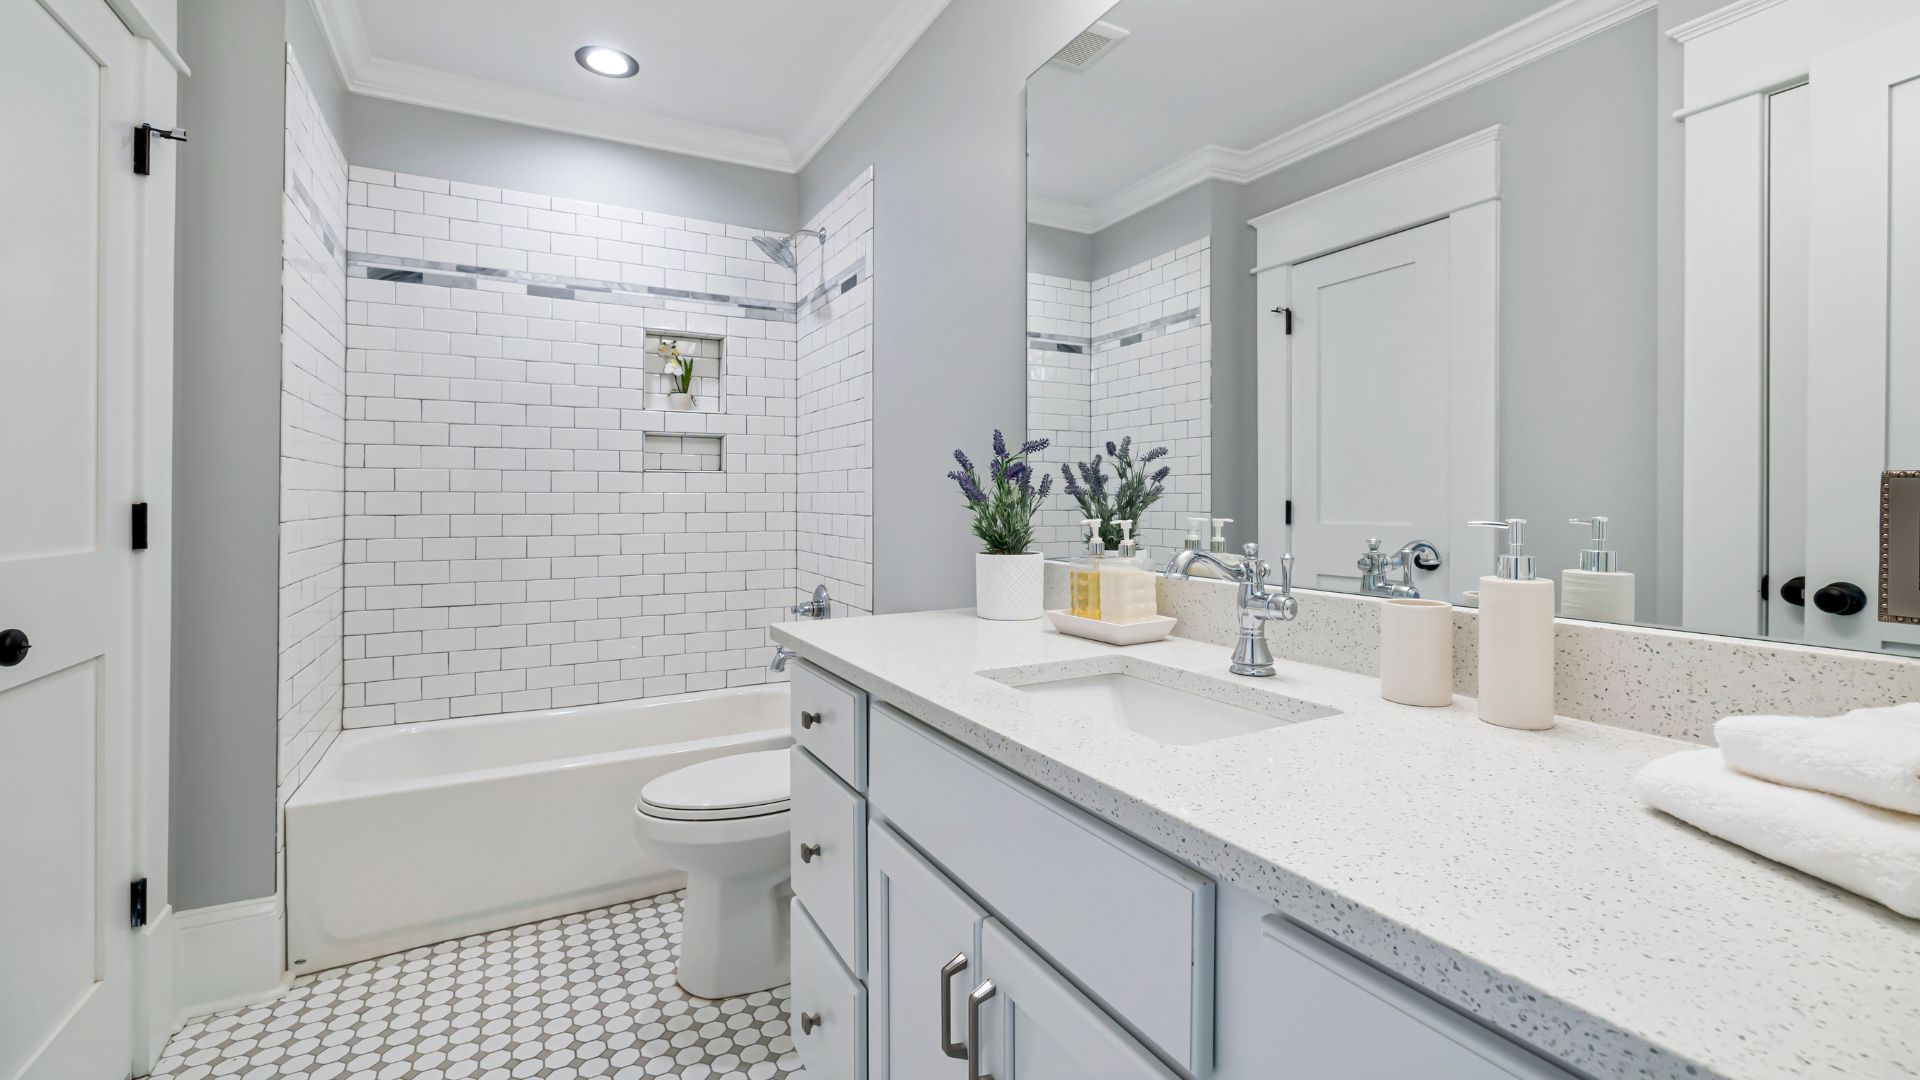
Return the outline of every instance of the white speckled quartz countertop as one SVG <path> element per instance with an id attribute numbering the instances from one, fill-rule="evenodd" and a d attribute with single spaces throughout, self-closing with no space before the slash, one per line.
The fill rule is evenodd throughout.
<path id="1" fill-rule="evenodd" d="M 1227 648 L 1177 638 L 1123 650 L 1054 633 L 1045 623 L 991 623 L 962 610 L 773 626 L 774 639 L 972 749 L 1199 869 L 1273 903 L 1274 907 L 1574 1067 L 1603 1078 L 1887 1078 L 1920 1076 L 1920 924 L 1707 836 L 1639 805 L 1628 782 L 1642 764 L 1692 744 L 1565 718 L 1550 732 L 1513 732 L 1480 723 L 1468 698 L 1447 709 L 1416 709 L 1382 701 L 1374 679 L 1283 660 L 1275 679 L 1242 679 L 1226 673 Z M 1195 746 L 1171 747 L 1042 702 L 976 672 L 1116 655 L 1184 671 L 1226 694 L 1283 694 L 1340 710 L 1341 714 Z"/>

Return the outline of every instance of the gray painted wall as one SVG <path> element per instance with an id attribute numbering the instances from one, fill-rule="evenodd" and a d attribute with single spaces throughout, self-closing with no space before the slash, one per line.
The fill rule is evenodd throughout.
<path id="1" fill-rule="evenodd" d="M 1218 180 L 1206 183 L 1212 192 L 1210 247 L 1212 319 L 1210 403 L 1213 417 L 1212 514 L 1236 519 L 1225 531 L 1230 551 L 1247 542 L 1258 541 L 1257 437 L 1259 420 L 1256 394 L 1255 283 L 1249 271 L 1255 260 L 1255 233 L 1246 223 L 1239 186 Z M 1269 539 L 1269 552 L 1277 554 L 1282 538 Z"/>
<path id="2" fill-rule="evenodd" d="M 1544 573 L 1575 565 L 1585 534 L 1564 519 L 1596 513 L 1612 517 L 1624 568 L 1636 572 L 1640 611 L 1651 611 L 1662 586 L 1657 550 L 1656 179 L 1657 134 L 1656 19 L 1652 12 L 1247 186 L 1243 191 L 1242 221 L 1497 123 L 1508 126 L 1503 152 L 1501 364 L 1498 414 L 1501 451 L 1500 513 L 1545 523 L 1530 534 Z M 1240 323 L 1250 342 L 1256 315 L 1249 304 Z"/>
<path id="3" fill-rule="evenodd" d="M 977 551 L 960 498 L 944 478 L 955 446 L 983 453 L 992 428 L 1024 434 L 1025 201 L 1024 84 L 1028 74 L 1105 10 L 1108 0 L 969 0 L 951 5 L 800 175 L 801 219 L 817 210 L 871 163 L 875 169 L 875 239 L 882 263 L 875 290 L 875 605 L 880 613 L 971 605 L 971 556 Z"/>
<path id="4" fill-rule="evenodd" d="M 1102 277 L 1207 236 L 1212 226 L 1214 203 L 1230 185 L 1208 182 L 1193 186 L 1100 231 L 1093 236 L 1092 279 Z"/>
<path id="5" fill-rule="evenodd" d="M 349 95 L 342 81 L 310 0 L 286 0 L 286 37 L 327 124 L 344 149 Z"/>
<path id="6" fill-rule="evenodd" d="M 351 94 L 348 103 L 345 151 L 352 164 L 704 219 L 787 231 L 800 226 L 796 181 L 792 175 Z"/>
<path id="7" fill-rule="evenodd" d="M 271 895 L 275 890 L 277 601 L 280 402 L 281 247 L 285 8 L 253 0 L 193 0 L 180 11 L 180 50 L 194 73 L 182 81 L 178 115 L 194 141 L 179 153 L 176 263 L 171 858 L 174 906 L 188 909 Z"/>
<path id="8" fill-rule="evenodd" d="M 1027 268 L 1028 272 L 1089 281 L 1093 276 L 1092 269 L 1094 236 L 1088 234 L 1030 224 L 1027 233 Z"/>

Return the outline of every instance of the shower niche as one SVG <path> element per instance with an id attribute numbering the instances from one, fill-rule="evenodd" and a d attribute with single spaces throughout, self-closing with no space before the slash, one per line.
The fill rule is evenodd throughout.
<path id="1" fill-rule="evenodd" d="M 642 369 L 645 374 L 644 405 L 649 410 L 721 413 L 725 411 L 723 394 L 724 380 L 725 338 L 667 331 L 649 330 L 646 334 Z M 684 410 L 675 409 L 671 400 L 675 381 L 668 369 L 672 349 L 677 349 L 680 359 L 692 364 L 693 376 L 689 390 L 693 397 L 692 408 Z"/>

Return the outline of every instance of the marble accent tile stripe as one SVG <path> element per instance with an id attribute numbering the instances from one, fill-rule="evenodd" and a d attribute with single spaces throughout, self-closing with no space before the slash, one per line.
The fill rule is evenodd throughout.
<path id="1" fill-rule="evenodd" d="M 1086 353 L 1091 347 L 1091 339 L 1086 337 L 1073 337 L 1049 335 L 1030 332 L 1028 336 L 1028 348 L 1034 351 L 1079 354 Z"/>
<path id="2" fill-rule="evenodd" d="M 795 309 L 802 315 L 812 314 L 814 307 L 823 300 L 842 295 L 856 288 L 866 273 L 867 258 L 863 255 L 835 274 L 831 280 L 825 282 L 798 299 Z"/>
<path id="3" fill-rule="evenodd" d="M 1198 325 L 1202 314 L 1198 307 L 1163 317 L 1145 323 L 1100 335 L 1092 338 L 1092 346 L 1096 351 L 1109 346 L 1125 347 L 1188 328 L 1187 324 Z"/>
<path id="4" fill-rule="evenodd" d="M 324 249 L 338 261 L 345 256 L 345 246 L 332 228 L 318 203 L 308 191 L 299 174 L 289 173 L 293 194 L 305 211 L 307 219 L 320 233 Z"/>
<path id="5" fill-rule="evenodd" d="M 791 323 L 796 320 L 796 306 L 784 301 L 703 292 L 598 279 L 590 279 L 443 262 L 411 257 L 349 252 L 349 276 L 398 281 L 413 280 L 397 275 L 435 273 L 446 279 L 424 282 L 460 288 L 477 288 L 482 280 L 499 285 L 518 285 L 530 295 L 564 299 L 581 299 L 639 307 L 668 307 L 673 301 L 732 307 L 740 317 Z"/>

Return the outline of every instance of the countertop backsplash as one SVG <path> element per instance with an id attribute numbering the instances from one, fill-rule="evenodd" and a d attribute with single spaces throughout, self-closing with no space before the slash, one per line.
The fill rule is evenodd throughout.
<path id="1" fill-rule="evenodd" d="M 1854 708 L 1920 700 L 1920 659 L 1651 628 L 1556 619 L 1556 713 L 1650 734 L 1710 744 L 1713 724 L 1726 715 L 1761 712 L 1832 716 Z M 1378 675 L 1380 598 L 1300 590 L 1300 615 L 1294 622 L 1269 624 L 1268 637 L 1275 656 L 1357 674 Z M 1230 647 L 1236 634 L 1234 583 L 1215 579 L 1163 580 L 1159 588 L 1159 612 L 1180 619 L 1175 635 Z M 1471 697 L 1477 690 L 1477 611 L 1467 608 L 1454 609 L 1454 691 Z M 1047 563 L 1046 607 L 1066 607 L 1067 563 Z"/>

